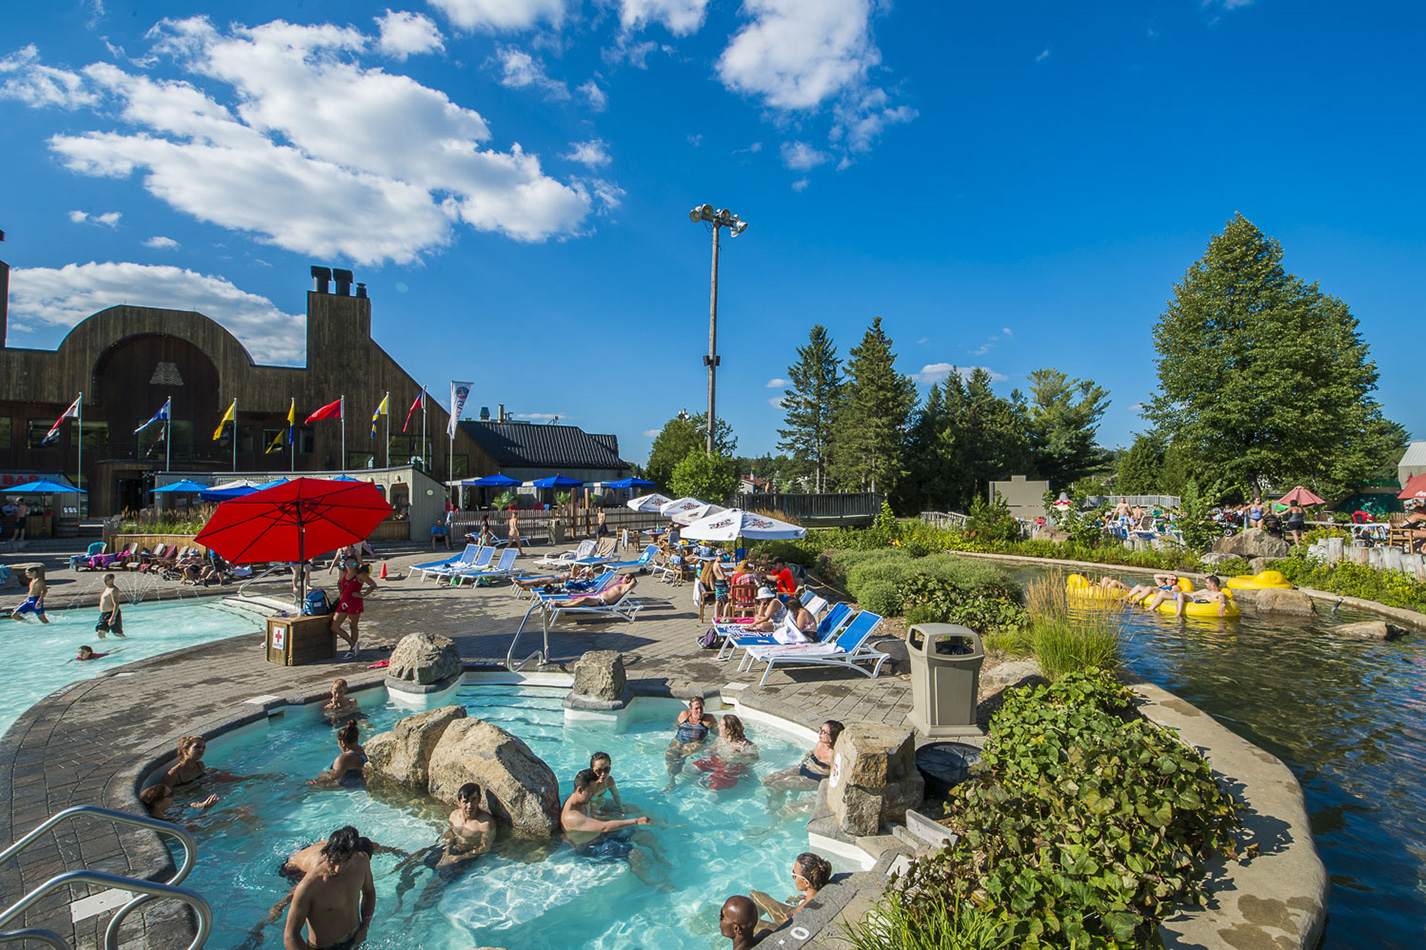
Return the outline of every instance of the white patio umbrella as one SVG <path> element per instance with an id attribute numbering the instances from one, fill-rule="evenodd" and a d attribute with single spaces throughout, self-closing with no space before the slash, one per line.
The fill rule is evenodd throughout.
<path id="1" fill-rule="evenodd" d="M 806 529 L 774 518 L 734 508 L 708 515 L 682 529 L 682 536 L 687 539 L 710 541 L 734 541 L 741 537 L 755 540 L 796 539 L 805 537 Z"/>
<path id="2" fill-rule="evenodd" d="M 684 497 L 661 506 L 660 513 L 664 516 L 675 520 L 680 514 L 698 510 L 706 507 L 708 503 L 693 497 Z"/>
<path id="3" fill-rule="evenodd" d="M 657 493 L 646 495 L 634 498 L 626 502 L 627 507 L 638 512 L 659 512 L 663 506 L 672 503 L 667 497 Z"/>
<path id="4" fill-rule="evenodd" d="M 690 509 L 677 511 L 671 516 L 671 520 L 680 525 L 685 526 L 708 516 L 728 510 L 722 506 L 709 503 Z"/>

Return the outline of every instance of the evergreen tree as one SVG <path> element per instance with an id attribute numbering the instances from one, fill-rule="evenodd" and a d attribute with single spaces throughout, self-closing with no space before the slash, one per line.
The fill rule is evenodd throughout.
<path id="1" fill-rule="evenodd" d="M 908 433 L 906 457 L 907 477 L 898 482 L 895 508 L 907 515 L 924 510 L 963 510 L 969 496 L 967 470 L 959 454 L 955 413 L 959 406 L 952 407 L 949 396 L 960 386 L 960 376 L 952 376 L 943 384 L 933 384 L 922 407 L 916 412 Z"/>
<path id="2" fill-rule="evenodd" d="M 1027 435 L 1035 469 L 1040 477 L 1048 480 L 1053 490 L 1062 490 L 1102 465 L 1105 453 L 1094 444 L 1098 424 L 1108 404 L 1108 393 L 1091 380 L 1070 379 L 1064 372 L 1052 368 L 1034 370 L 1029 376 L 1031 398 L 1027 410 Z"/>
<path id="3" fill-rule="evenodd" d="M 786 390 L 782 402 L 787 427 L 777 431 L 781 439 L 777 448 L 787 451 L 812 474 L 814 492 L 826 491 L 826 466 L 843 384 L 840 359 L 825 327 L 818 323 L 811 328 L 808 345 L 797 348 L 798 361 L 787 369 L 791 386 Z"/>
<path id="4" fill-rule="evenodd" d="M 959 427 L 962 434 L 960 449 L 968 473 L 966 505 L 975 498 L 986 498 L 990 481 L 1005 479 L 1014 474 L 1029 474 L 1032 462 L 1023 397 L 1015 390 L 1008 399 L 997 396 L 991 387 L 991 377 L 984 368 L 976 368 L 964 382 Z"/>
<path id="5" fill-rule="evenodd" d="M 914 381 L 896 371 L 892 341 L 882 329 L 880 317 L 876 317 L 859 345 L 851 349 L 845 393 L 835 419 L 834 465 L 838 482 L 846 489 L 890 492 L 902 474 L 903 451 L 906 432 L 917 398 Z"/>
<path id="6" fill-rule="evenodd" d="M 1165 441 L 1160 433 L 1152 431 L 1137 434 L 1133 446 L 1121 455 L 1115 489 L 1121 495 L 1140 494 L 1155 494 L 1168 492 L 1162 483 L 1161 477 L 1166 446 Z"/>
<path id="7" fill-rule="evenodd" d="M 1247 492 L 1299 482 L 1326 496 L 1340 493 L 1380 466 L 1382 459 L 1405 444 L 1404 430 L 1385 419 L 1373 395 L 1379 374 L 1347 305 L 1283 270 L 1281 246 L 1238 214 L 1209 244 L 1204 257 L 1190 267 L 1154 331 L 1158 359 L 1159 388 L 1145 413 L 1167 436 L 1172 446 L 1189 454 L 1198 484 L 1224 483 Z"/>

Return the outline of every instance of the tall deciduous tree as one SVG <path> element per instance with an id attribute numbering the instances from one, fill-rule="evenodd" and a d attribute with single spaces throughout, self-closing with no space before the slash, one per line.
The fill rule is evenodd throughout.
<path id="1" fill-rule="evenodd" d="M 777 447 L 790 452 L 797 461 L 807 466 L 813 477 L 813 491 L 825 491 L 827 462 L 843 385 L 841 362 L 825 327 L 819 324 L 812 326 L 807 345 L 798 348 L 798 361 L 787 370 L 791 386 L 786 390 L 782 402 L 787 427 L 777 431 L 781 439 Z"/>
<path id="2" fill-rule="evenodd" d="M 1384 419 L 1374 396 L 1379 374 L 1347 305 L 1283 270 L 1281 247 L 1239 214 L 1209 244 L 1204 257 L 1190 267 L 1154 331 L 1159 359 L 1159 388 L 1147 410 L 1148 417 L 1167 435 L 1173 446 L 1190 453 L 1201 485 L 1221 481 L 1248 490 L 1301 482 L 1327 496 L 1351 487 L 1406 442 L 1401 427 Z"/>
<path id="3" fill-rule="evenodd" d="M 669 488 L 674 469 L 695 448 L 701 449 L 705 446 L 706 434 L 706 412 L 691 416 L 681 413 L 668 421 L 655 439 L 650 452 L 647 474 L 660 488 Z M 736 448 L 737 441 L 728 422 L 719 418 L 715 427 L 715 455 L 731 456 Z"/>
<path id="4" fill-rule="evenodd" d="M 882 329 L 880 317 L 876 317 L 859 345 L 850 350 L 844 397 L 838 411 L 835 424 L 834 462 L 838 481 L 846 488 L 889 492 L 903 473 L 902 463 L 906 432 L 917 398 L 914 381 L 896 370 L 892 341 Z"/>
<path id="5" fill-rule="evenodd" d="M 1035 468 L 1040 477 L 1047 479 L 1054 490 L 1061 490 L 1101 466 L 1105 453 L 1094 444 L 1099 422 L 1109 403 L 1108 392 L 1089 380 L 1071 379 L 1062 371 L 1050 368 L 1035 370 L 1029 374 L 1030 399 L 1027 411 L 1027 434 Z"/>
<path id="6" fill-rule="evenodd" d="M 716 503 L 725 502 L 736 490 L 740 479 L 735 460 L 727 456 L 707 453 L 704 447 L 700 446 L 691 451 L 675 468 L 668 484 L 669 490 L 677 497 L 689 496 Z"/>

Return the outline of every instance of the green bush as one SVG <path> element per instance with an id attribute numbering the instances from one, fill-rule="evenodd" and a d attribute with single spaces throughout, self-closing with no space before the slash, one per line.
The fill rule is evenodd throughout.
<path id="1" fill-rule="evenodd" d="M 966 534 L 985 541 L 1014 541 L 1020 537 L 1020 527 L 1001 497 L 997 494 L 993 503 L 977 497 L 967 513 Z"/>
<path id="2" fill-rule="evenodd" d="M 870 581 L 860 588 L 855 595 L 856 602 L 861 608 L 884 617 L 901 615 L 903 611 L 902 602 L 898 586 L 894 581 L 878 578 Z"/>
<path id="3" fill-rule="evenodd" d="M 841 933 L 859 950 L 998 950 L 1013 946 L 1009 937 L 1003 935 L 995 918 L 966 901 L 959 892 L 952 894 L 925 894 L 918 907 L 905 903 L 898 894 L 886 894 L 865 916 L 862 921 L 841 926 Z"/>
<path id="4" fill-rule="evenodd" d="M 1101 670 L 1066 675 L 1052 685 L 1014 691 L 993 720 L 979 777 L 955 787 L 949 800 L 947 824 L 961 836 L 956 845 L 915 861 L 891 897 L 904 906 L 904 916 L 889 918 L 901 933 L 950 933 L 944 921 L 969 909 L 981 915 L 964 919 L 973 934 L 975 942 L 909 943 L 904 946 L 1011 946 L 1031 948 L 1142 947 L 1159 945 L 1158 924 L 1179 902 L 1201 906 L 1207 898 L 1202 879 L 1206 857 L 1213 852 L 1234 853 L 1235 807 L 1216 783 L 1206 761 L 1167 732 L 1135 715 L 1133 694 Z M 876 932 L 852 941 L 863 950 L 882 950 Z"/>
<path id="5" fill-rule="evenodd" d="M 1405 572 L 1378 570 L 1366 565 L 1345 561 L 1332 565 L 1308 557 L 1298 549 L 1292 556 L 1273 562 L 1272 569 L 1280 571 L 1289 581 L 1299 586 L 1367 599 L 1391 606 L 1426 612 L 1426 585 Z"/>

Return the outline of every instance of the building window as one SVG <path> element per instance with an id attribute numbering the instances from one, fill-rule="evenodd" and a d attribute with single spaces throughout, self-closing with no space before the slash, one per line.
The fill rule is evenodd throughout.
<path id="1" fill-rule="evenodd" d="M 285 454 L 288 450 L 288 444 L 286 436 L 287 427 L 264 427 L 261 431 L 261 450 L 263 454 Z"/>
<path id="2" fill-rule="evenodd" d="M 309 427 L 297 428 L 295 437 L 298 454 L 305 455 L 312 455 L 315 451 L 315 445 L 314 430 Z"/>
<path id="3" fill-rule="evenodd" d="M 109 430 L 108 423 L 100 421 L 94 422 L 85 421 L 83 425 L 82 446 L 85 452 L 107 452 L 108 448 Z"/>
<path id="4" fill-rule="evenodd" d="M 11 417 L 0 417 L 0 448 L 9 448 L 11 444 Z"/>
<path id="5" fill-rule="evenodd" d="M 451 455 L 451 476 L 453 479 L 466 477 L 468 473 L 468 457 L 464 454 Z"/>
<path id="6" fill-rule="evenodd" d="M 53 423 L 42 420 L 32 420 L 27 421 L 27 444 L 30 449 L 38 449 L 42 447 L 42 441 L 50 429 Z M 44 447 L 60 448 L 59 439 Z"/>
<path id="7" fill-rule="evenodd" d="M 373 453 L 352 452 L 348 452 L 347 459 L 346 470 L 359 469 L 365 469 L 373 467 L 375 457 Z"/>

